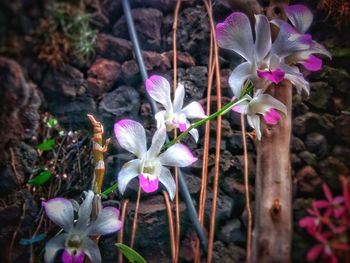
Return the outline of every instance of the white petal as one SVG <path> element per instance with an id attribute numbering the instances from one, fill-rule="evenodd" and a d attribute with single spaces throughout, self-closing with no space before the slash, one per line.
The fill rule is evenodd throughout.
<path id="1" fill-rule="evenodd" d="M 96 220 L 89 225 L 87 232 L 88 235 L 103 235 L 113 233 L 117 231 L 121 228 L 123 224 L 122 223 L 119 219 L 119 211 L 117 208 L 111 207 L 106 207 L 101 210 Z"/>
<path id="2" fill-rule="evenodd" d="M 280 25 L 280 29 L 278 35 L 276 39 L 273 43 L 271 49 L 271 54 L 275 54 L 281 58 L 281 59 L 296 52 L 309 49 L 311 45 L 312 41 L 311 37 L 308 35 L 303 35 L 297 32 L 292 26 L 285 22 Z"/>
<path id="3" fill-rule="evenodd" d="M 85 194 L 85 198 L 82 204 L 80 205 L 78 215 L 78 219 L 76 223 L 76 227 L 78 230 L 82 230 L 85 229 L 90 221 L 90 219 L 92 208 L 92 203 L 94 196 L 94 192 L 90 190 L 91 191 L 86 192 Z"/>
<path id="4" fill-rule="evenodd" d="M 197 144 L 199 138 L 199 134 L 197 129 L 191 129 L 189 133 L 191 134 Z"/>
<path id="5" fill-rule="evenodd" d="M 178 167 L 183 167 L 191 165 L 193 162 L 197 161 L 198 158 L 194 157 L 189 149 L 184 145 L 182 144 L 178 143 L 170 147 L 163 153 L 159 156 L 159 160 L 162 165 Z"/>
<path id="6" fill-rule="evenodd" d="M 58 251 L 65 248 L 65 241 L 68 236 L 68 234 L 64 233 L 63 234 L 56 236 L 52 238 L 46 243 L 45 248 L 45 252 L 44 259 L 45 263 L 50 263 L 55 262 L 55 257 Z"/>
<path id="7" fill-rule="evenodd" d="M 121 147 L 130 152 L 136 155 L 137 157 L 142 158 L 146 151 L 146 136 L 145 131 L 142 125 L 135 121 L 127 119 L 123 119 L 118 122 L 114 125 L 114 129 L 115 135 Z"/>
<path id="8" fill-rule="evenodd" d="M 172 109 L 171 99 L 170 94 L 170 85 L 168 81 L 164 77 L 156 75 L 153 75 L 146 80 L 146 89 L 149 95 L 156 101 L 162 104 L 166 110 L 168 110 Z"/>
<path id="9" fill-rule="evenodd" d="M 268 20 L 266 16 L 260 15 L 255 15 L 256 22 L 255 27 L 256 40 L 255 41 L 256 54 L 259 62 L 260 61 L 267 55 L 270 50 L 272 43 L 271 38 L 270 25 Z"/>
<path id="10" fill-rule="evenodd" d="M 265 114 L 268 110 L 272 108 L 276 109 L 280 111 L 286 115 L 287 113 L 287 109 L 285 105 L 275 98 L 268 94 L 262 94 L 252 99 L 254 100 L 250 102 L 248 109 L 249 109 L 249 115 L 254 115 L 258 113 L 263 114 Z"/>
<path id="11" fill-rule="evenodd" d="M 248 108 L 249 103 L 251 99 L 249 100 L 243 100 L 241 101 L 233 107 L 232 108 L 233 111 L 243 114 L 247 114 Z"/>
<path id="12" fill-rule="evenodd" d="M 179 84 L 175 92 L 173 107 L 174 108 L 174 112 L 177 112 L 181 110 L 182 109 L 185 95 L 185 89 L 183 85 L 181 84 Z"/>
<path id="13" fill-rule="evenodd" d="M 235 97 L 239 98 L 240 97 L 242 88 L 245 81 L 250 78 L 251 75 L 256 74 L 255 70 L 253 70 L 252 64 L 248 62 L 244 62 L 237 66 L 231 73 L 228 81 L 231 89 Z"/>
<path id="14" fill-rule="evenodd" d="M 252 62 L 255 56 L 254 51 L 254 45 L 251 27 L 249 19 L 245 14 L 238 12 L 234 12 L 222 23 L 217 24 L 216 29 L 216 34 L 218 45 L 222 48 L 228 49 L 232 50 L 240 55 L 248 61 Z"/>
<path id="15" fill-rule="evenodd" d="M 160 111 L 155 114 L 155 118 L 157 122 L 157 126 L 158 130 L 161 126 L 165 125 L 165 116 L 167 112 L 165 110 L 161 110 L 163 111 Z"/>
<path id="16" fill-rule="evenodd" d="M 313 54 L 321 54 L 327 56 L 330 60 L 332 57 L 331 53 L 327 50 L 326 49 L 324 46 L 319 43 L 315 41 L 312 41 L 311 47 L 310 49 L 310 53 Z"/>
<path id="17" fill-rule="evenodd" d="M 100 263 L 101 261 L 101 255 L 98 247 L 96 243 L 89 238 L 87 237 L 83 239 L 83 241 L 82 248 L 84 252 L 89 258 L 93 263 Z"/>
<path id="18" fill-rule="evenodd" d="M 305 6 L 305 5 L 300 4 L 296 4 L 294 5 L 288 5 L 284 7 L 284 10 L 289 19 L 298 32 L 303 33 L 304 33 L 308 30 L 312 23 L 313 19 L 313 15 L 310 10 L 310 9 Z"/>
<path id="19" fill-rule="evenodd" d="M 180 111 L 187 117 L 185 118 L 206 118 L 207 116 L 205 113 L 203 108 L 201 104 L 197 102 L 192 102 L 189 104 Z"/>
<path id="20" fill-rule="evenodd" d="M 155 133 L 152 139 L 152 143 L 150 148 L 147 153 L 147 159 L 151 160 L 155 157 L 158 156 L 161 150 L 161 149 L 165 142 L 166 136 L 166 129 L 164 125 L 158 129 Z"/>
<path id="21" fill-rule="evenodd" d="M 260 117 L 257 115 L 247 115 L 247 119 L 250 126 L 255 130 L 258 140 L 261 140 L 261 136 L 260 121 Z"/>
<path id="22" fill-rule="evenodd" d="M 122 194 L 123 194 L 125 190 L 127 185 L 133 178 L 137 177 L 140 172 L 140 160 L 138 159 L 134 159 L 136 160 L 132 160 L 124 164 L 118 175 L 118 188 L 121 193 Z"/>
<path id="23" fill-rule="evenodd" d="M 68 232 L 72 229 L 74 220 L 74 212 L 72 203 L 67 199 L 57 197 L 59 198 L 55 198 L 51 199 L 46 202 L 42 202 L 42 204 L 48 217 L 49 217 L 51 221 L 63 228 L 66 232 Z"/>
<path id="24" fill-rule="evenodd" d="M 303 89 L 309 96 L 310 90 L 310 85 L 308 81 L 306 81 L 302 73 L 300 73 L 298 68 L 296 67 L 291 67 L 287 65 L 283 64 L 280 65 L 281 69 L 285 71 L 285 79 L 289 80 L 296 88 L 299 94 Z"/>
<path id="25" fill-rule="evenodd" d="M 176 190 L 176 185 L 174 180 L 168 168 L 162 167 L 161 169 L 161 173 L 159 177 L 159 181 L 164 185 L 168 192 L 171 200 L 174 198 Z"/>

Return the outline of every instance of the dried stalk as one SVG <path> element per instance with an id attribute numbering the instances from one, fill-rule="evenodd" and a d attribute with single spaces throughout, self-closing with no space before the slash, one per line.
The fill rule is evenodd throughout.
<path id="1" fill-rule="evenodd" d="M 141 188 L 139 185 L 137 199 L 135 209 L 133 221 L 133 225 L 131 237 L 130 247 L 133 248 L 135 240 L 135 239 L 137 228 L 138 214 L 140 201 L 141 193 Z"/>
<path id="2" fill-rule="evenodd" d="M 264 126 L 262 130 L 262 140 L 257 143 L 257 170 L 255 186 L 256 191 L 255 196 L 256 201 L 255 210 L 255 224 L 253 232 L 252 257 L 252 262 L 270 263 L 279 262 L 290 262 L 292 226 L 292 210 L 291 206 L 292 194 L 291 188 L 292 186 L 290 160 L 291 117 L 292 93 L 292 84 L 285 80 L 275 87 L 271 86 L 268 90 L 268 93 L 286 105 L 288 114 L 280 120 L 279 124 L 273 127 Z"/>
<path id="3" fill-rule="evenodd" d="M 245 122 L 245 117 L 242 113 L 241 118 L 241 124 L 242 136 L 244 155 L 244 180 L 246 209 L 248 218 L 247 234 L 246 251 L 246 262 L 250 262 L 251 256 L 251 249 L 252 227 L 252 214 L 250 205 L 249 188 L 249 173 L 247 145 L 246 137 Z"/>
<path id="4" fill-rule="evenodd" d="M 210 263 L 212 262 L 215 227 L 216 219 L 215 221 L 216 211 L 216 207 L 218 191 L 219 173 L 220 152 L 221 140 L 221 116 L 218 116 L 217 121 L 216 130 L 217 132 L 216 141 L 215 162 L 214 173 L 213 196 L 211 214 L 211 218 L 209 236 L 208 249 L 207 262 Z M 216 43 L 216 38 L 214 20 L 212 14 L 212 9 L 210 4 L 205 0 L 204 3 L 208 13 L 210 24 L 211 30 L 213 35 L 214 45 L 214 53 L 215 69 L 216 81 L 217 103 L 217 109 L 221 109 L 221 93 L 220 72 L 220 68 L 218 54 L 218 47 Z"/>
<path id="5" fill-rule="evenodd" d="M 170 239 L 171 246 L 171 250 L 172 262 L 175 263 L 176 263 L 176 250 L 175 246 L 174 227 L 172 214 L 172 211 L 169 199 L 168 193 L 165 191 L 163 191 L 163 195 L 165 200 L 167 211 L 169 227 Z"/>
<path id="6" fill-rule="evenodd" d="M 117 242 L 119 243 L 123 243 L 124 229 L 126 211 L 129 200 L 128 199 L 123 202 L 123 203 L 121 211 L 121 219 L 119 219 L 123 222 L 123 226 L 118 232 Z M 118 258 L 118 263 L 123 263 L 123 254 L 120 252 L 119 251 Z"/>

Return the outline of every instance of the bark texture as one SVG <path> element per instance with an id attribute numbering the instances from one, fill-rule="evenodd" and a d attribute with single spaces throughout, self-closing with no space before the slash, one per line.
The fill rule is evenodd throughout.
<path id="1" fill-rule="evenodd" d="M 256 191 L 255 198 L 255 220 L 253 233 L 252 254 L 252 262 L 257 262 L 262 263 L 266 262 L 271 263 L 279 263 L 290 262 L 292 225 L 292 211 L 291 207 L 292 193 L 291 189 L 292 185 L 290 158 L 291 120 L 292 86 L 289 81 L 283 81 L 278 86 L 269 88 L 268 93 L 286 105 L 288 112 L 287 116 L 282 117 L 278 125 L 271 127 L 263 124 L 262 131 L 262 140 L 257 143 L 257 169 L 255 187 Z"/>

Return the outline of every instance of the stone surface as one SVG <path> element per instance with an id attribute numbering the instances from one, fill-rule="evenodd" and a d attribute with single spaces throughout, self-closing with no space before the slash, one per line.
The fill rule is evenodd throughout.
<path id="1" fill-rule="evenodd" d="M 224 242 L 225 243 L 244 243 L 246 238 L 245 234 L 242 228 L 241 223 L 238 219 L 232 219 L 230 220 L 229 220 L 221 227 L 219 235 L 219 240 Z"/>
<path id="2" fill-rule="evenodd" d="M 233 210 L 234 204 L 234 200 L 230 197 L 223 193 L 223 192 L 219 191 L 217 198 L 217 202 L 216 223 L 218 225 L 223 221 L 229 219 Z M 207 218 L 210 218 L 210 213 L 212 205 L 212 190 L 208 189 L 207 194 L 206 205 L 206 209 L 205 213 Z"/>
<path id="3" fill-rule="evenodd" d="M 310 194 L 314 193 L 315 189 L 321 186 L 322 182 L 322 181 L 315 169 L 310 166 L 305 166 L 297 172 L 295 177 L 295 181 L 297 185 L 297 191 L 301 193 L 305 193 Z"/>
<path id="4" fill-rule="evenodd" d="M 326 137 L 322 134 L 318 133 L 314 132 L 316 133 L 311 133 L 306 136 L 305 143 L 307 150 L 317 155 L 319 158 L 322 157 L 326 156 L 328 153 L 328 145 Z"/>
<path id="5" fill-rule="evenodd" d="M 215 241 L 214 243 L 214 247 L 213 262 L 228 263 L 237 263 L 244 262 L 246 257 L 244 249 L 233 244 L 228 244 L 227 246 L 223 243 L 219 241 Z"/>
<path id="6" fill-rule="evenodd" d="M 311 82 L 310 85 L 310 96 L 307 101 L 310 104 L 314 107 L 318 109 L 326 110 L 330 98 L 333 91 L 333 88 L 329 86 L 326 82 L 324 82 L 318 81 L 320 82 Z"/>
<path id="7" fill-rule="evenodd" d="M 120 64 L 114 61 L 100 58 L 95 61 L 87 73 L 88 73 L 87 84 L 88 82 L 88 90 L 90 94 L 97 96 L 109 91 L 113 86 L 120 76 L 121 74 L 121 68 Z"/>
<path id="8" fill-rule="evenodd" d="M 123 62 L 132 58 L 132 43 L 129 41 L 122 38 L 117 38 L 107 34 L 100 33 L 99 35 L 98 33 L 97 44 L 97 49 L 96 51 L 97 55 L 102 57 L 120 62 Z"/>
<path id="9" fill-rule="evenodd" d="M 131 13 L 134 21 L 137 34 L 139 39 L 142 44 L 142 49 L 148 50 L 159 51 L 161 47 L 161 28 L 163 16 L 162 12 L 156 9 L 152 8 L 136 8 L 131 10 Z M 128 34 L 126 22 L 124 16 L 114 24 L 113 29 L 113 35 L 117 37 L 124 38 L 128 38 Z"/>

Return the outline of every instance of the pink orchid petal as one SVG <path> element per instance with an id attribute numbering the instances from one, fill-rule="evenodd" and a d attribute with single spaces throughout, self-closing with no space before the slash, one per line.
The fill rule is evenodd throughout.
<path id="1" fill-rule="evenodd" d="M 310 55 L 307 60 L 303 61 L 302 64 L 307 70 L 312 71 L 317 71 L 321 69 L 322 67 L 322 59 L 319 58 L 313 55 Z"/>
<path id="2" fill-rule="evenodd" d="M 303 228 L 306 227 L 315 226 L 316 224 L 316 218 L 314 217 L 306 217 L 299 220 L 299 226 Z"/>
<path id="3" fill-rule="evenodd" d="M 62 261 L 65 263 L 82 263 L 84 262 L 85 254 L 82 252 L 77 255 L 72 255 L 66 250 L 64 250 L 62 257 Z"/>
<path id="4" fill-rule="evenodd" d="M 318 208 L 325 208 L 329 206 L 331 204 L 327 201 L 323 200 L 318 200 L 316 201 L 315 202 L 315 206 Z"/>
<path id="5" fill-rule="evenodd" d="M 172 108 L 172 106 L 170 94 L 170 85 L 168 81 L 168 80 L 161 76 L 157 75 L 153 75 L 147 79 L 145 85 L 146 85 L 146 89 L 149 95 L 156 101 L 162 104 L 166 110 L 168 110 Z"/>
<path id="6" fill-rule="evenodd" d="M 274 70 L 267 71 L 263 70 L 257 70 L 257 73 L 258 77 L 267 79 L 271 81 L 276 84 L 280 83 L 284 78 L 285 74 L 286 73 L 282 70 L 280 69 L 276 69 Z"/>
<path id="7" fill-rule="evenodd" d="M 267 121 L 265 122 L 271 125 L 275 125 L 280 119 L 281 118 L 280 115 L 275 109 L 272 108 L 268 110 L 264 116 L 264 120 Z"/>
<path id="8" fill-rule="evenodd" d="M 331 191 L 329 187 L 325 184 L 322 185 L 324 193 L 324 194 L 328 201 L 331 203 L 333 202 L 333 196 Z"/>
<path id="9" fill-rule="evenodd" d="M 307 261 L 311 262 L 316 260 L 318 258 L 320 254 L 323 250 L 323 245 L 321 244 L 317 244 L 319 245 L 316 245 L 309 250 L 307 254 Z"/>
<path id="10" fill-rule="evenodd" d="M 333 204 L 336 205 L 338 205 L 344 202 L 344 198 L 341 196 L 336 196 L 333 200 Z"/>
<path id="11" fill-rule="evenodd" d="M 139 179 L 140 185 L 144 192 L 149 193 L 154 192 L 158 189 L 159 183 L 159 181 L 157 177 L 155 180 L 149 180 L 146 176 L 145 178 L 144 174 L 140 174 L 139 177 Z"/>
<path id="12" fill-rule="evenodd" d="M 334 210 L 334 216 L 335 218 L 339 218 L 343 215 L 346 210 L 345 207 L 341 207 Z"/>
<path id="13" fill-rule="evenodd" d="M 332 243 L 332 248 L 340 250 L 349 250 L 350 248 L 350 246 L 344 243 Z"/>

